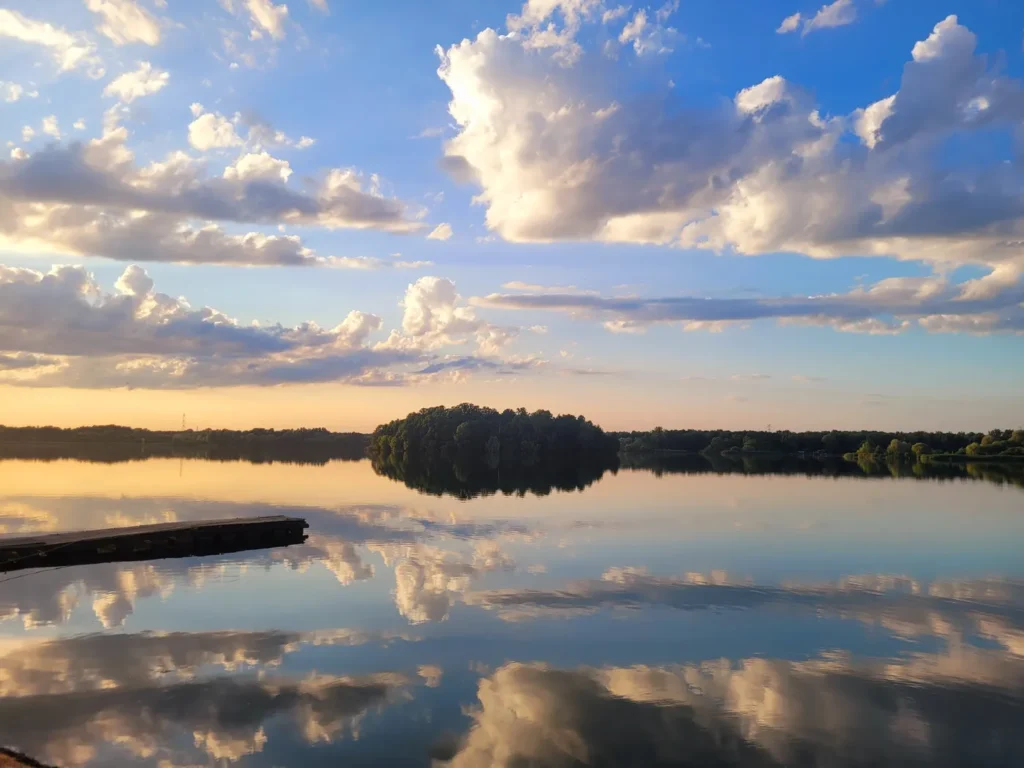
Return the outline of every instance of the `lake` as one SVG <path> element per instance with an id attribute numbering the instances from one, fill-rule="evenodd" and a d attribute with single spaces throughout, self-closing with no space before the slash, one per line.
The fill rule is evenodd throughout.
<path id="1" fill-rule="evenodd" d="M 59 766 L 451 766 L 459 768 L 573 766 L 1024 766 L 1024 490 L 988 468 L 941 477 L 870 477 L 632 469 L 586 479 L 577 490 L 480 495 L 427 494 L 375 473 L 368 461 L 335 461 L 319 465 L 162 459 L 128 462 L 0 460 L 0 535 L 274 514 L 301 516 L 309 521 L 308 540 L 302 545 L 219 556 L 0 573 L 0 743 Z"/>

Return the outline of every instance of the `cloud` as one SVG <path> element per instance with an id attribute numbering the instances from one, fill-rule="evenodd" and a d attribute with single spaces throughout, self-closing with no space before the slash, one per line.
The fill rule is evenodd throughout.
<path id="1" fill-rule="evenodd" d="M 1024 333 L 1024 287 L 1010 279 L 994 286 L 979 284 L 988 278 L 956 284 L 941 278 L 890 278 L 868 287 L 860 287 L 843 294 L 797 297 L 719 299 L 700 297 L 615 298 L 567 293 L 519 293 L 497 294 L 471 299 L 472 305 L 508 309 L 560 311 L 602 322 L 612 331 L 639 331 L 653 324 L 672 323 L 689 330 L 721 330 L 721 323 L 736 323 L 772 319 L 782 322 L 830 326 L 842 331 L 878 334 L 898 333 L 916 326 L 932 332 Z"/>
<path id="2" fill-rule="evenodd" d="M 786 34 L 794 31 L 798 29 L 802 18 L 801 13 L 797 12 L 785 18 L 776 30 L 776 34 Z"/>
<path id="3" fill-rule="evenodd" d="M 95 45 L 83 34 L 69 32 L 62 28 L 24 16 L 16 11 L 0 8 L 0 38 L 7 37 L 29 44 L 36 45 L 49 49 L 60 71 L 64 72 L 83 67 L 91 77 L 103 77 L 102 62 L 96 54 Z"/>
<path id="4" fill-rule="evenodd" d="M 950 636 L 977 633 L 985 622 L 998 624 L 1012 631 L 1022 630 L 1022 619 L 1014 603 L 1023 588 L 1018 581 L 995 579 L 990 580 L 923 583 L 886 575 L 853 575 L 833 583 L 809 584 L 758 585 L 718 570 L 710 573 L 693 572 L 675 576 L 654 576 L 641 569 L 617 567 L 608 569 L 599 579 L 578 581 L 548 589 L 503 589 L 472 592 L 464 596 L 467 603 L 494 611 L 505 621 L 518 621 L 547 616 L 590 614 L 599 610 L 665 607 L 680 610 L 730 610 L 763 609 L 798 611 L 856 619 L 866 624 L 881 625 L 906 637 L 935 634 L 937 626 Z"/>
<path id="5" fill-rule="evenodd" d="M 814 31 L 827 28 L 833 28 L 851 24 L 857 19 L 857 10 L 853 0 L 835 0 L 830 4 L 822 6 L 814 16 L 804 21 L 802 34 L 806 35 Z"/>
<path id="6" fill-rule="evenodd" d="M 433 266 L 433 262 L 421 260 L 403 260 L 399 258 L 395 258 L 398 254 L 389 259 L 362 256 L 352 257 L 335 257 L 331 256 L 321 259 L 322 265 L 330 267 L 348 269 L 370 270 L 385 269 L 421 269 Z"/>
<path id="7" fill-rule="evenodd" d="M 487 371 L 499 374 L 511 374 L 535 367 L 534 361 L 530 360 L 522 361 L 511 361 L 495 360 L 469 356 L 449 357 L 430 364 L 416 373 L 420 375 L 431 375 L 444 372 Z"/>
<path id="8" fill-rule="evenodd" d="M 188 125 L 188 136 L 189 144 L 194 148 L 201 151 L 239 146 L 243 143 L 230 120 L 217 113 L 205 113 L 200 115 Z"/>
<path id="9" fill-rule="evenodd" d="M 287 161 L 276 158 L 265 152 L 248 153 L 241 156 L 231 165 L 226 167 L 223 174 L 225 179 L 240 181 L 258 180 L 287 182 L 292 173 L 290 165 Z"/>
<path id="10" fill-rule="evenodd" d="M 443 668 L 438 665 L 420 665 L 417 669 L 417 673 L 423 678 L 426 686 L 431 688 L 435 688 L 440 686 L 443 675 Z"/>
<path id="11" fill-rule="evenodd" d="M 455 283 L 449 279 L 436 277 L 424 277 L 409 285 L 402 303 L 404 311 L 402 322 L 403 331 L 411 337 L 448 336 L 477 331 L 479 324 L 471 308 L 458 306 L 459 298 Z"/>
<path id="12" fill-rule="evenodd" d="M 312 146 L 317 142 L 312 137 L 302 136 L 297 140 L 291 138 L 284 132 L 275 128 L 267 119 L 252 111 L 247 111 L 235 115 L 234 122 L 247 128 L 246 141 L 253 149 L 258 150 L 268 147 L 283 146 L 298 149 L 305 149 Z M 201 105 L 193 103 L 192 108 L 194 117 L 204 111 Z"/>
<path id="13" fill-rule="evenodd" d="M 327 0 L 308 0 L 310 6 L 323 13 L 329 13 L 329 9 L 328 5 Z"/>
<path id="14" fill-rule="evenodd" d="M 613 8 L 610 8 L 604 11 L 601 16 L 601 20 L 603 24 L 608 24 L 624 17 L 630 11 L 630 6 L 626 5 L 620 5 Z"/>
<path id="15" fill-rule="evenodd" d="M 0 267 L 0 352 L 48 356 L 39 362 L 38 371 L 24 365 L 8 383 L 30 386 L 181 388 L 249 385 L 262 386 L 319 381 L 346 381 L 357 384 L 360 378 L 385 368 L 422 359 L 416 354 L 396 349 L 370 349 L 367 338 L 382 325 L 380 317 L 353 310 L 332 330 L 308 323 L 293 327 L 273 326 L 243 326 L 212 308 L 193 309 L 186 301 L 157 292 L 150 277 L 138 266 L 129 266 L 117 282 L 116 293 L 106 293 L 83 268 L 58 267 L 46 274 L 31 270 Z"/>
<path id="16" fill-rule="evenodd" d="M 0 382 L 22 386 L 92 388 L 126 387 L 176 389 L 237 386 L 262 386 L 333 381 L 356 385 L 405 384 L 428 375 L 489 371 L 501 374 L 537 369 L 545 362 L 535 357 L 505 356 L 506 347 L 522 333 L 521 327 L 496 326 L 476 317 L 472 307 L 463 306 L 452 281 L 425 276 L 409 286 L 405 296 L 402 330 L 392 330 L 386 340 L 372 345 L 369 338 L 383 326 L 379 316 L 353 310 L 333 329 L 310 323 L 287 327 L 279 325 L 243 325 L 212 308 L 193 309 L 184 298 L 173 298 L 157 291 L 153 279 L 138 265 L 130 265 L 116 281 L 114 292 L 108 293 L 81 267 L 54 267 L 49 273 L 0 266 Z M 284 255 L 291 242 L 286 238 L 276 242 L 225 243 L 221 234 L 211 233 L 199 247 L 227 250 L 268 248 L 273 259 Z M 475 343 L 476 355 L 437 355 L 442 348 Z M 405 268 L 409 263 L 367 259 L 370 268 L 381 265 Z M 327 261 L 330 266 L 366 268 L 363 264 Z"/>
<path id="17" fill-rule="evenodd" d="M 485 207 L 487 228 L 512 242 L 599 241 L 673 245 L 749 255 L 790 252 L 821 258 L 861 255 L 923 261 L 944 270 L 963 264 L 1024 269 L 1024 207 L 1021 203 L 1024 178 L 1012 154 L 982 161 L 986 153 L 958 152 L 939 173 L 935 168 L 936 152 L 953 137 L 965 147 L 990 146 L 993 132 L 1011 132 L 1024 116 L 1024 87 L 977 55 L 975 36 L 951 15 L 915 46 L 892 99 L 840 116 L 826 116 L 807 91 L 777 75 L 739 91 L 731 103 L 692 108 L 632 96 L 625 76 L 594 79 L 580 62 L 570 66 L 553 52 L 531 48 L 522 37 L 486 30 L 441 52 L 439 75 L 451 92 L 449 109 L 457 134 L 444 143 L 445 165 L 479 188 L 476 200 Z M 809 22 L 818 28 L 850 18 L 847 4 L 831 4 Z M 572 18 L 582 24 L 587 15 L 580 10 Z"/>
<path id="18" fill-rule="evenodd" d="M 393 331 L 387 340 L 377 346 L 382 349 L 430 350 L 446 346 L 467 344 L 470 340 L 476 341 L 478 353 L 487 356 L 498 356 L 519 334 L 522 328 L 497 326 L 478 318 L 472 307 L 463 305 L 454 282 L 450 279 L 432 276 L 425 276 L 410 284 L 400 305 L 403 309 L 402 331 Z M 461 363 L 439 362 L 420 373 L 436 373 L 442 370 L 504 367 L 512 361 L 485 361 L 463 357 Z"/>
<path id="19" fill-rule="evenodd" d="M 60 139 L 60 131 L 57 118 L 55 115 L 50 115 L 42 119 L 42 132 L 57 139 Z"/>
<path id="20" fill-rule="evenodd" d="M 427 236 L 427 239 L 445 241 L 451 238 L 453 234 L 452 227 L 447 223 L 441 223 L 434 228 Z"/>
<path id="21" fill-rule="evenodd" d="M 331 742 L 355 731 L 364 713 L 400 699 L 410 679 L 398 673 L 379 673 L 360 677 L 313 675 L 299 679 L 266 675 L 257 680 L 240 676 L 227 676 L 163 685 L 155 683 L 137 689 L 117 687 L 57 698 L 43 695 L 6 698 L 0 702 L 0 714 L 5 742 L 56 763 L 70 766 L 90 762 L 100 748 L 116 762 L 142 756 L 181 757 L 183 744 L 191 762 L 229 763 L 263 751 L 268 739 L 264 726 L 276 721 L 290 724 L 303 743 Z"/>
<path id="22" fill-rule="evenodd" d="M 618 38 L 620 43 L 626 45 L 631 44 L 636 54 L 640 56 L 651 54 L 671 53 L 673 42 L 677 36 L 676 30 L 671 27 L 664 27 L 662 24 L 672 12 L 672 5 L 670 4 L 657 12 L 657 20 L 652 22 L 648 17 L 646 9 L 639 9 L 628 23 L 623 28 Z M 677 2 L 674 8 L 678 8 Z"/>
<path id="23" fill-rule="evenodd" d="M 104 35 L 118 45 L 141 43 L 151 46 L 159 45 L 161 38 L 160 24 L 151 14 L 132 0 L 86 0 L 86 6 L 89 10 L 102 16 L 103 20 L 97 28 Z"/>
<path id="24" fill-rule="evenodd" d="M 578 288 L 574 285 L 564 286 L 552 285 L 554 286 L 547 286 L 519 281 L 512 281 L 502 284 L 503 289 L 519 292 L 547 294 L 588 295 L 599 295 L 597 291 Z"/>
<path id="25" fill-rule="evenodd" d="M 289 224 L 336 228 L 349 227 L 411 233 L 423 228 L 402 201 L 382 195 L 379 178 L 351 168 L 329 168 L 299 191 L 287 185 L 290 167 L 262 151 L 249 152 L 236 159 L 219 178 L 206 175 L 207 163 L 182 152 L 173 152 L 164 159 L 139 167 L 125 142 L 129 132 L 117 123 L 118 111 L 108 112 L 102 137 L 66 146 L 51 145 L 31 155 L 0 161 L 0 243 L 6 249 L 89 255 L 126 260 L 178 261 L 191 263 L 328 264 L 294 238 L 252 233 L 231 236 L 212 223 L 197 229 L 194 220 L 276 225 Z M 200 147 L 229 146 L 241 142 L 232 124 L 214 113 L 202 113 L 192 125 L 189 138 Z M 34 132 L 28 126 L 23 138 L 28 141 Z"/>
<path id="26" fill-rule="evenodd" d="M 857 16 L 857 9 L 853 0 L 836 0 L 833 2 L 822 6 L 813 17 L 804 17 L 799 11 L 785 18 L 776 30 L 777 34 L 785 34 L 793 32 L 802 27 L 802 36 L 817 30 L 843 26 L 855 23 Z"/>
<path id="27" fill-rule="evenodd" d="M 0 354 L 0 371 L 7 371 L 23 369 L 30 369 L 53 364 L 54 360 L 45 356 L 23 353 L 16 353 L 12 354 Z"/>
<path id="28" fill-rule="evenodd" d="M 138 69 L 122 74 L 108 84 L 103 91 L 104 95 L 117 97 L 122 103 L 130 103 L 138 98 L 158 92 L 167 85 L 170 76 L 168 72 L 161 70 L 154 70 L 150 62 L 139 62 Z"/>
<path id="29" fill-rule="evenodd" d="M 24 92 L 23 88 L 20 84 L 0 80 L 0 98 L 7 103 L 12 103 L 20 100 Z"/>
<path id="30" fill-rule="evenodd" d="M 312 632 L 261 631 L 251 632 L 234 631 L 119 634 L 97 634 L 45 641 L 32 640 L 7 644 L 0 654 L 0 690 L 5 697 L 29 697 L 83 694 L 114 688 L 149 688 L 164 683 L 178 683 L 190 681 L 207 667 L 230 673 L 245 667 L 271 668 L 280 664 L 287 655 L 297 652 L 305 646 L 356 646 L 389 641 L 388 635 L 342 629 L 329 629 Z"/>
<path id="31" fill-rule="evenodd" d="M 601 0 L 526 0 L 519 15 L 509 14 L 506 20 L 508 31 L 521 37 L 523 48 L 535 50 L 550 50 L 554 60 L 562 66 L 570 66 L 576 62 L 582 53 L 582 49 L 575 38 L 583 21 L 595 18 L 602 10 Z M 561 29 L 554 19 L 561 16 Z"/>
<path id="32" fill-rule="evenodd" d="M 917 652 L 884 662 L 856 661 L 835 653 L 800 661 L 748 658 L 734 663 L 724 659 L 681 665 L 560 669 L 549 665 L 509 663 L 479 681 L 477 706 L 470 709 L 473 723 L 446 765 L 452 768 L 509 768 L 522 765 L 618 764 L 624 757 L 640 766 L 766 766 L 804 764 L 852 768 L 866 762 L 879 765 L 919 762 L 950 768 L 963 762 L 963 744 L 984 745 L 976 760 L 999 763 L 1004 755 L 1023 749 L 1014 700 L 1022 691 L 1020 659 L 958 643 L 942 653 Z"/>
<path id="33" fill-rule="evenodd" d="M 370 549 L 379 553 L 387 565 L 394 568 L 396 582 L 395 601 L 398 612 L 413 624 L 442 621 L 446 619 L 455 600 L 468 589 L 472 582 L 484 573 L 515 568 L 515 562 L 492 541 L 481 541 L 476 544 L 471 558 L 453 552 L 422 544 L 406 545 L 370 545 Z"/>
<path id="34" fill-rule="evenodd" d="M 286 4 L 275 5 L 271 0 L 244 0 L 246 7 L 254 24 L 271 35 L 272 39 L 279 40 L 285 38 L 285 25 L 288 19 L 288 9 Z M 325 2 L 321 10 L 327 9 Z"/>

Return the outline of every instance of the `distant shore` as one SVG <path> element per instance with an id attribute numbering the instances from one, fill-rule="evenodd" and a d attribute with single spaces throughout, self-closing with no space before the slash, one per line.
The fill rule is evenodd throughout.
<path id="1" fill-rule="evenodd" d="M 972 456 L 956 454 L 942 454 L 928 457 L 929 461 L 939 463 L 952 463 L 961 464 L 982 462 L 989 463 L 1019 463 L 1024 462 L 1024 455 L 1004 455 L 1004 454 Z"/>
<path id="2" fill-rule="evenodd" d="M 370 436 L 359 433 L 337 433 L 322 429 L 277 430 L 270 429 L 238 430 L 198 430 L 158 431 L 116 426 L 102 426 L 65 429 L 50 427 L 13 428 L 0 426 L 0 458 L 21 458 L 41 460 L 76 459 L 112 462 L 139 460 L 156 457 L 193 458 L 228 461 L 234 460 L 321 463 L 332 460 L 355 460 L 366 457 Z"/>
<path id="3" fill-rule="evenodd" d="M 121 461 L 160 456 L 230 460 L 324 462 L 335 459 L 365 458 L 387 430 L 395 430 L 412 419 L 446 413 L 451 433 L 463 420 L 477 428 L 482 442 L 467 453 L 483 456 L 487 437 L 505 433 L 499 422 L 538 417 L 545 425 L 552 419 L 562 419 L 565 424 L 576 424 L 576 417 L 556 417 L 544 410 L 529 414 L 524 410 L 500 412 L 466 404 L 450 409 L 427 409 L 378 428 L 373 435 L 354 432 L 334 432 L 324 428 L 227 430 L 223 429 L 152 430 L 112 425 L 71 428 L 0 426 L 0 458 L 86 458 L 102 461 Z M 859 462 L 1024 463 L 1024 429 L 995 429 L 988 432 L 893 432 L 854 430 L 828 430 L 824 431 L 655 429 L 646 431 L 604 432 L 587 421 L 593 434 L 605 434 L 621 456 L 706 456 L 842 460 Z M 499 463 L 508 464 L 521 448 L 522 438 L 499 440 Z M 433 444 L 429 439 L 416 454 L 418 462 L 427 460 Z M 496 422 L 488 427 L 481 414 Z M 570 439 L 559 455 L 571 448 Z"/>
<path id="4" fill-rule="evenodd" d="M 811 453 L 804 451 L 788 452 L 773 450 L 727 450 L 716 453 L 709 451 L 699 451 L 675 449 L 642 449 L 631 451 L 622 455 L 628 455 L 669 459 L 675 457 L 698 457 L 719 456 L 727 458 L 786 459 L 833 461 L 837 460 L 858 461 L 857 453 L 836 454 L 819 451 Z M 912 457 L 914 461 L 963 464 L 980 462 L 993 463 L 1024 463 L 1024 455 L 1018 454 L 975 455 L 957 454 L 927 454 L 922 456 Z M 875 453 L 870 456 L 877 461 L 892 459 L 887 453 Z"/>
<path id="5" fill-rule="evenodd" d="M 993 461 L 1016 462 L 1024 460 L 1024 429 L 994 429 L 987 432 L 892 432 L 857 430 L 834 430 L 795 432 L 784 430 L 674 430 L 657 428 L 649 431 L 611 433 L 619 439 L 620 451 L 623 455 L 677 455 L 783 457 L 826 459 L 837 458 L 855 462 L 956 462 Z"/>

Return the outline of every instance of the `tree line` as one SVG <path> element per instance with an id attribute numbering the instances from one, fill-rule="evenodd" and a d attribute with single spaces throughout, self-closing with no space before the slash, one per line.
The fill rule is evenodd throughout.
<path id="1" fill-rule="evenodd" d="M 951 481 L 976 480 L 1024 488 L 1024 463 L 974 462 L 914 462 L 898 460 L 887 454 L 882 461 L 878 457 L 853 461 L 837 457 L 800 457 L 788 454 L 762 454 L 736 453 L 732 454 L 631 452 L 621 455 L 620 469 L 650 472 L 657 476 L 680 474 L 755 475 L 794 475 L 839 479 L 874 478 L 913 479 L 933 481 Z"/>
<path id="2" fill-rule="evenodd" d="M 321 428 L 310 429 L 192 430 L 168 431 L 140 429 L 113 425 L 100 425 L 76 428 L 0 426 L 0 457 L 38 459 L 74 458 L 93 461 L 114 462 L 145 458 L 152 456 L 197 457 L 218 460 L 278 461 L 301 463 L 324 463 L 333 459 L 365 459 L 369 436 L 357 433 L 337 433 Z"/>
<path id="3" fill-rule="evenodd" d="M 768 453 L 829 456 L 874 457 L 897 456 L 910 458 L 928 455 L 977 457 L 994 456 L 1024 456 L 1024 429 L 994 429 L 987 433 L 963 432 L 918 432 L 848 431 L 837 430 L 796 432 L 785 430 L 774 431 L 742 430 L 667 430 L 659 427 L 650 431 L 612 433 L 618 439 L 623 453 L 666 452 L 719 454 L 738 453 Z"/>

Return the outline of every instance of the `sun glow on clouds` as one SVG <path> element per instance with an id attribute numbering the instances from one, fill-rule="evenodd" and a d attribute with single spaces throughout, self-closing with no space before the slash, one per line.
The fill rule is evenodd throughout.
<path id="1" fill-rule="evenodd" d="M 382 317 L 353 309 L 334 328 L 322 328 L 311 321 L 292 327 L 253 324 L 246 326 L 210 307 L 195 309 L 185 300 L 156 291 L 154 280 L 138 265 L 130 265 L 108 294 L 85 269 L 59 266 L 48 272 L 0 267 L 0 349 L 19 350 L 0 357 L 0 383 L 31 387 L 186 389 L 202 387 L 261 386 L 325 382 L 339 382 L 368 386 L 402 386 L 436 374 L 445 376 L 465 370 L 527 370 L 534 362 L 503 358 L 504 348 L 519 335 L 520 327 L 497 327 L 477 318 L 471 307 L 463 306 L 452 281 L 427 276 L 410 285 L 403 300 L 404 314 L 401 330 L 393 330 L 385 340 L 374 343 L 369 338 L 383 327 Z M 456 363 L 444 352 L 461 349 L 475 342 L 478 355 L 460 352 Z"/>

